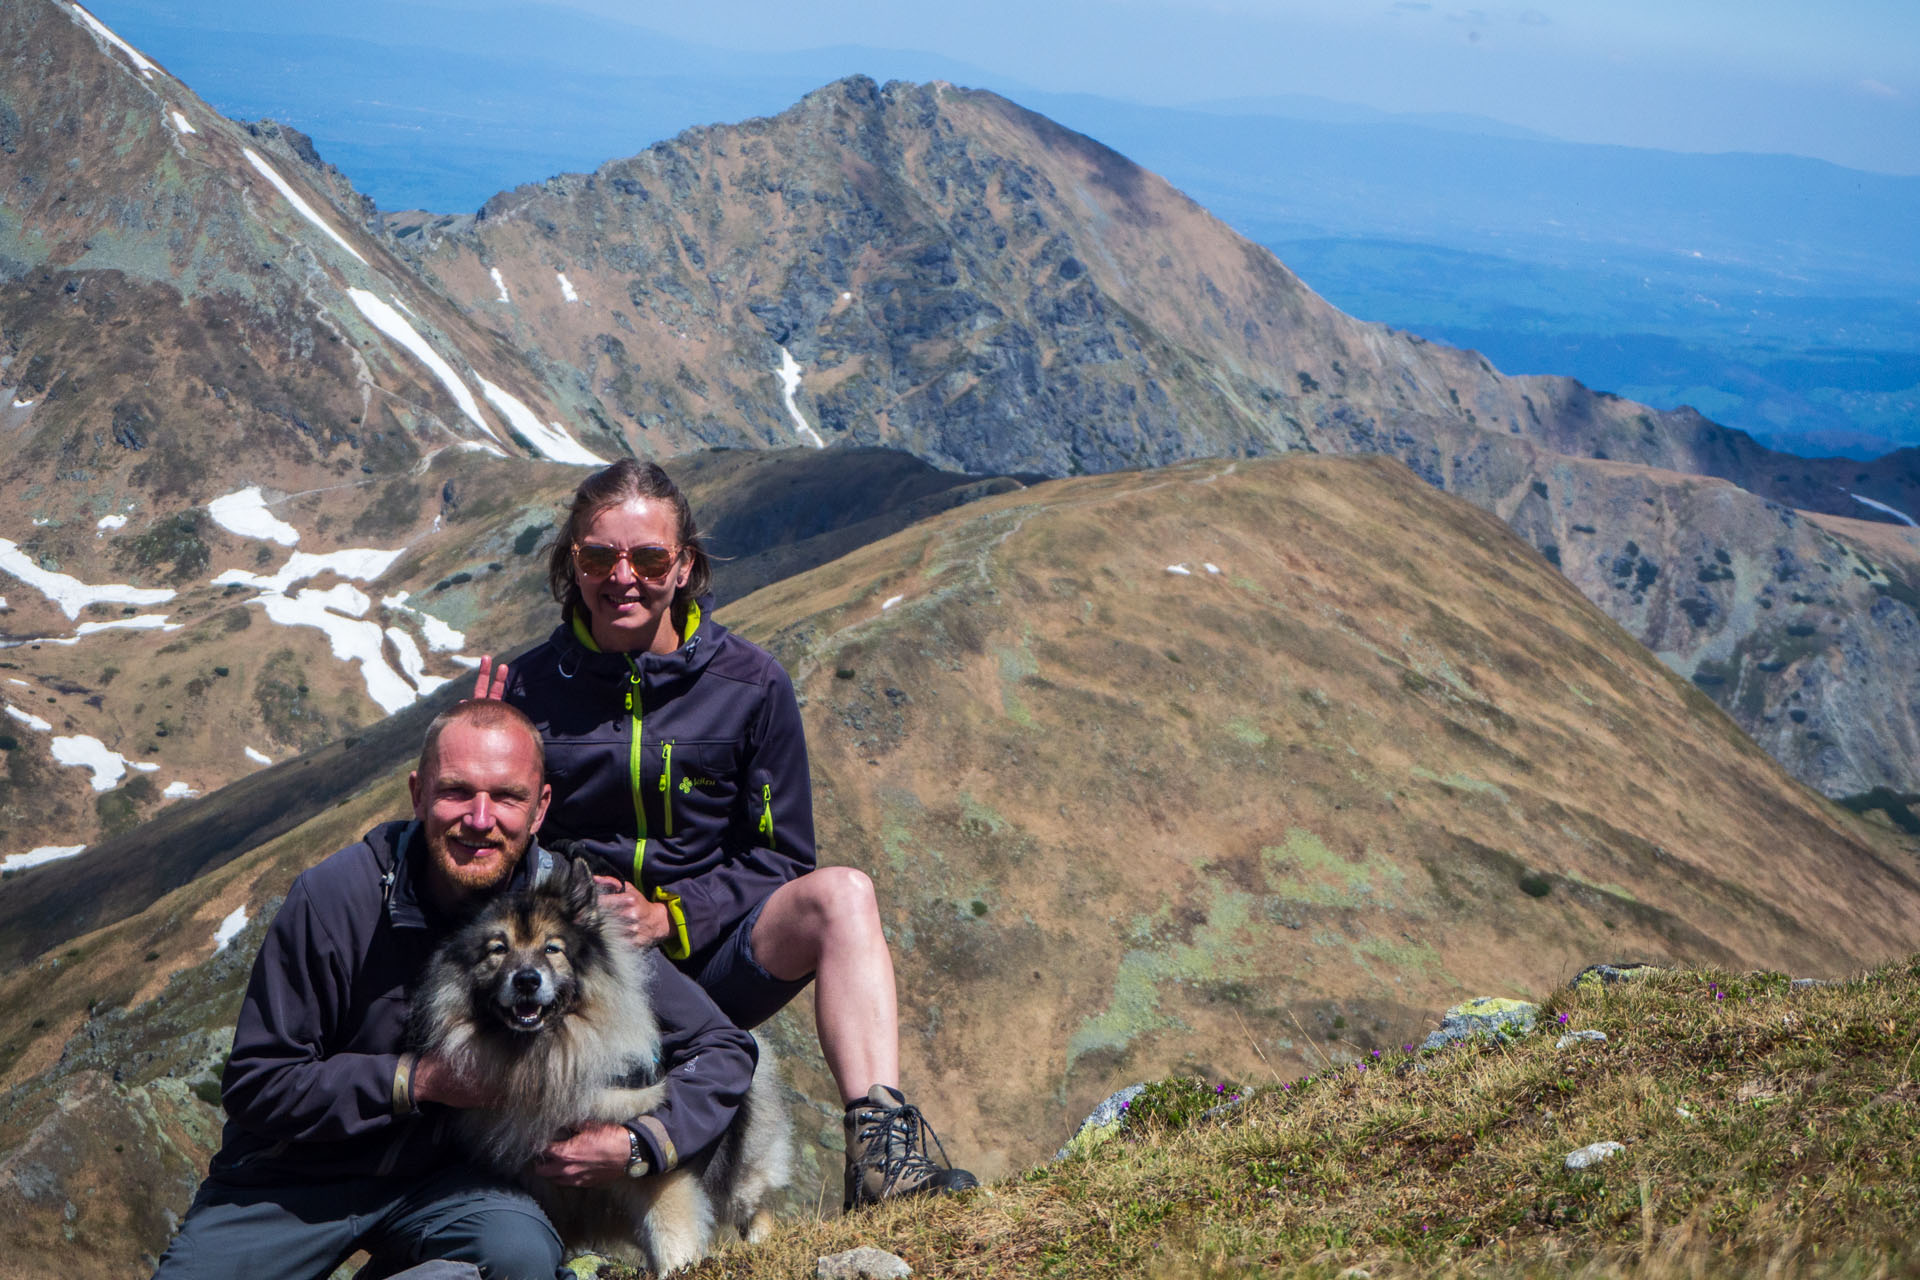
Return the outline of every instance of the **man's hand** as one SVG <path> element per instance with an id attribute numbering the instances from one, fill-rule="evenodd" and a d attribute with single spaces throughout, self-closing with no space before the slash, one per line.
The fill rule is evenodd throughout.
<path id="1" fill-rule="evenodd" d="M 461 1076 L 443 1059 L 426 1054 L 416 1062 L 412 1076 L 414 1103 L 433 1102 L 457 1108 L 491 1107 L 499 1105 L 500 1100 L 497 1095 L 480 1087 Z"/>
<path id="2" fill-rule="evenodd" d="M 492 657 L 488 655 L 481 658 L 472 695 L 473 700 L 502 700 L 509 676 L 509 667 L 504 662 L 495 667 Z"/>
<path id="3" fill-rule="evenodd" d="M 659 944 L 670 936 L 672 928 L 670 916 L 665 905 L 647 900 L 636 886 L 612 877 L 595 875 L 594 880 L 600 894 L 598 905 L 604 916 L 617 927 L 624 928 L 635 945 L 643 948 Z"/>
<path id="4" fill-rule="evenodd" d="M 534 1161 L 533 1172 L 560 1185 L 583 1187 L 605 1185 L 625 1177 L 632 1148 L 628 1129 L 619 1124 L 603 1123 L 591 1125 L 564 1139 L 550 1144 L 544 1153 Z"/>

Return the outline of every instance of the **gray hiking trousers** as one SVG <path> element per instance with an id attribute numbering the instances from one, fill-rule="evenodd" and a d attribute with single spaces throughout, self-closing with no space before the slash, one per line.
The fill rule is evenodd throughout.
<path id="1" fill-rule="evenodd" d="M 541 1209 L 526 1191 L 500 1179 L 463 1168 L 452 1168 L 425 1179 L 369 1177 L 340 1182 L 268 1187 L 239 1186 L 210 1179 L 203 1183 L 176 1237 L 160 1261 L 154 1280 L 324 1280 L 357 1249 L 367 1249 L 373 1258 L 360 1274 L 370 1280 L 422 1263 L 442 1259 L 473 1264 L 487 1280 L 553 1280 L 562 1262 L 562 1245 Z"/>

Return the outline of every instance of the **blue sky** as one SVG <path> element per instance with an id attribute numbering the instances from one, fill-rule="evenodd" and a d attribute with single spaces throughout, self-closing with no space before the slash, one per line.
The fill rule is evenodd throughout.
<path id="1" fill-rule="evenodd" d="M 773 0 L 709 0 L 697 5 L 642 4 L 619 0 L 561 0 L 573 7 L 720 47 L 766 51 L 838 43 L 931 51 L 1043 88 L 1165 103 L 1274 94 L 1306 94 L 1398 112 L 1454 112 L 1484 115 L 1572 140 L 1696 150 L 1752 150 L 1808 155 L 1885 172 L 1920 173 L 1920 3 L 1908 0 L 1846 0 L 1822 6 L 1799 0 L 1535 0 L 1475 7 L 1438 0 L 977 0 L 931 6 L 886 0 L 822 0 L 802 5 Z M 471 0 L 439 0 L 455 7 L 482 7 Z"/>
<path id="2" fill-rule="evenodd" d="M 880 0 L 707 0 L 691 5 L 613 0 L 544 0 L 548 4 L 722 50 L 769 55 L 840 46 L 939 55 L 986 87 L 1087 93 L 1157 105 L 1299 94 L 1399 113 L 1457 113 L 1491 118 L 1567 140 L 1695 151 L 1760 151 L 1809 156 L 1886 173 L 1920 174 L 1920 4 L 1913 0 L 1665 0 L 1529 0 L 1478 7 L 1442 0 L 964 0 L 933 4 Z M 492 11 L 490 31 L 524 23 L 532 45 L 548 19 L 537 4 L 484 0 L 334 0 L 327 4 L 262 4 L 257 0 L 93 0 L 96 13 L 149 43 L 164 62 L 200 29 L 299 33 L 413 45 L 456 44 L 462 16 Z M 895 56 L 869 59 L 882 77 L 921 64 Z M 635 65 L 631 71 L 648 75 L 672 68 Z M 262 65 L 257 75 L 269 84 L 276 68 Z"/>

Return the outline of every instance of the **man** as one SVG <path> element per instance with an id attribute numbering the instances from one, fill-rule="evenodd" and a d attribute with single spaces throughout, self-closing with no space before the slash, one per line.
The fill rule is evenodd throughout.
<path id="1" fill-rule="evenodd" d="M 255 962 L 223 1083 L 224 1141 L 178 1235 L 161 1261 L 156 1279 L 325 1277 L 357 1248 L 374 1254 L 364 1277 L 383 1276 L 430 1259 L 475 1263 L 490 1280 L 552 1280 L 562 1259 L 561 1243 L 531 1196 L 512 1183 L 469 1167 L 450 1138 L 450 1109 L 485 1103 L 443 1063 L 406 1052 L 407 991 L 436 944 L 479 900 L 533 884 L 552 859 L 533 842 L 549 802 L 540 737 L 521 712 L 497 702 L 463 702 L 432 722 L 410 784 L 414 821 L 385 823 L 296 878 Z M 595 1125 L 551 1146 L 534 1171 L 564 1185 L 593 1185 L 675 1164 L 677 1153 L 697 1153 L 725 1131 L 751 1078 L 756 1055 L 752 1039 L 729 1024 L 694 983 L 649 951 L 669 1095 L 661 1108 L 629 1125 Z"/>

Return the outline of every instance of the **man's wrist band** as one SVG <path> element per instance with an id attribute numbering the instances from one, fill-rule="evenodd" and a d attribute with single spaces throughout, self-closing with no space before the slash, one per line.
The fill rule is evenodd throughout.
<path id="1" fill-rule="evenodd" d="M 624 1126 L 629 1137 L 630 1152 L 626 1170 L 627 1176 L 635 1178 L 645 1176 L 650 1170 L 645 1150 L 637 1130 L 630 1126 Z"/>

